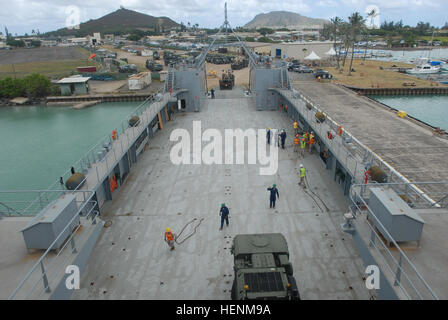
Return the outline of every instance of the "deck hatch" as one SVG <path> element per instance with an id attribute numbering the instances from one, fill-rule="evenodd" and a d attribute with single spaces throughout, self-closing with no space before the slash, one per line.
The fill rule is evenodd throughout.
<path id="1" fill-rule="evenodd" d="M 261 272 L 257 273 L 248 273 L 244 274 L 244 282 L 249 288 L 248 292 L 265 292 L 284 291 L 284 288 L 280 272 Z"/>

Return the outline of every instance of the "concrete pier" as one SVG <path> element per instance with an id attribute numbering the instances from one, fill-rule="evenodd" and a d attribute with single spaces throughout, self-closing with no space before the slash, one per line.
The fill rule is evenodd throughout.
<path id="1" fill-rule="evenodd" d="M 300 81 L 293 84 L 295 88 L 314 101 L 327 113 L 358 139 L 408 179 L 413 182 L 432 181 L 448 181 L 448 140 L 442 138 L 433 134 L 429 127 L 421 125 L 407 119 L 401 119 L 393 112 L 382 105 L 342 87 L 331 84 L 324 84 L 313 81 Z M 429 195 L 434 194 L 440 194 L 440 190 L 434 189 L 426 186 L 424 191 Z"/>

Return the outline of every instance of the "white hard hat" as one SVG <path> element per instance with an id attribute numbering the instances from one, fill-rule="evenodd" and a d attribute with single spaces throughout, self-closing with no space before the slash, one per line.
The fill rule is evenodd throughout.
<path id="1" fill-rule="evenodd" d="M 303 164 L 300 164 L 300 167 L 303 167 Z"/>

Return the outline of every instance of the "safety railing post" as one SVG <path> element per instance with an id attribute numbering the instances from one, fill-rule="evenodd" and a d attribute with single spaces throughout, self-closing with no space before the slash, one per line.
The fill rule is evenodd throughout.
<path id="1" fill-rule="evenodd" d="M 71 245 L 72 253 L 77 253 L 77 251 L 75 243 L 74 237 L 72 237 L 70 243 L 71 241 Z"/>
<path id="2" fill-rule="evenodd" d="M 101 182 L 100 181 L 98 170 L 98 164 L 95 166 L 97 178 L 97 183 Z"/>
<path id="3" fill-rule="evenodd" d="M 374 228 L 372 225 L 371 237 L 369 245 L 371 247 L 373 247 L 375 242 L 375 232 L 373 228 Z"/>
<path id="4" fill-rule="evenodd" d="M 396 275 L 394 283 L 394 286 L 398 286 L 400 283 L 401 279 L 402 263 L 402 255 L 400 252 L 399 263 L 399 264 L 397 268 Z"/>
<path id="5" fill-rule="evenodd" d="M 40 262 L 40 263 L 42 275 L 43 283 L 45 290 L 47 293 L 51 292 L 51 289 L 50 289 L 48 280 L 43 263 L 43 261 Z"/>

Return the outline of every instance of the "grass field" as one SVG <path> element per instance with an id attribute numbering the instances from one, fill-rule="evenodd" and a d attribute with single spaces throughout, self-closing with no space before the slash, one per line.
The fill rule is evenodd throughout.
<path id="1" fill-rule="evenodd" d="M 80 60 L 68 60 L 52 61 L 32 62 L 10 65 L 0 65 L 0 78 L 11 77 L 15 77 L 20 78 L 24 77 L 29 74 L 35 73 L 39 73 L 53 79 L 71 75 L 72 71 L 76 71 L 76 67 L 83 66 L 93 65 L 95 64 L 87 59 L 82 59 Z"/>
<path id="2" fill-rule="evenodd" d="M 416 87 L 429 87 L 435 84 L 430 81 L 419 79 L 413 76 L 397 72 L 381 70 L 380 67 L 389 68 L 393 65 L 402 68 L 414 67 L 413 65 L 404 63 L 366 60 L 354 60 L 353 65 L 353 69 L 355 69 L 351 76 L 348 76 L 350 61 L 348 60 L 343 72 L 339 73 L 336 68 L 330 67 L 324 69 L 329 71 L 334 77 L 333 82 L 349 86 L 364 88 L 378 87 L 383 88 L 398 88 L 403 87 L 403 83 L 415 83 Z"/>
<path id="3" fill-rule="evenodd" d="M 437 41 L 448 42 L 448 36 L 436 36 L 435 34 L 434 39 L 434 41 Z M 432 37 L 433 36 L 421 36 L 423 37 L 419 37 L 419 39 L 430 41 L 431 41 Z"/>
<path id="4" fill-rule="evenodd" d="M 58 78 L 68 76 L 80 66 L 94 65 L 94 62 L 88 60 L 89 52 L 85 49 L 77 46 L 73 48 L 50 48 L 28 49 L 23 49 L 8 51 L 1 54 L 6 55 L 3 60 L 9 62 L 0 64 L 0 78 L 11 77 L 21 78 L 32 73 L 39 73 L 51 78 Z"/>

